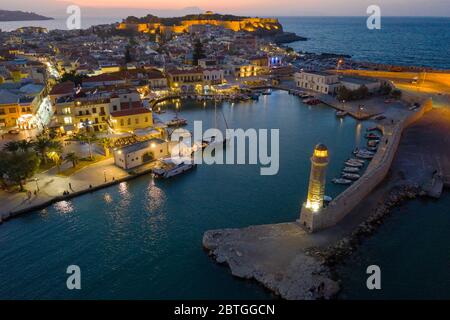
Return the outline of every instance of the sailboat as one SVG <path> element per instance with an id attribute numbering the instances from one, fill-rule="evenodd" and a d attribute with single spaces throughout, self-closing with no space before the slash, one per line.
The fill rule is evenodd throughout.
<path id="1" fill-rule="evenodd" d="M 203 149 L 210 145 L 214 146 L 221 145 L 226 145 L 227 141 L 231 140 L 230 139 L 227 135 L 227 130 L 226 130 L 224 136 L 222 133 L 222 137 L 213 136 L 204 138 L 202 142 Z M 215 107 L 214 122 L 214 128 L 217 128 L 217 100 L 215 100 L 214 109 Z M 228 124 L 222 110 L 219 111 L 221 112 L 226 128 L 227 129 L 228 129 Z"/>

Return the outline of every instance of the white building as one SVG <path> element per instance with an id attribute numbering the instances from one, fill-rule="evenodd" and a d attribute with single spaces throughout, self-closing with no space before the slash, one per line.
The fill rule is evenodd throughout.
<path id="1" fill-rule="evenodd" d="M 294 77 L 297 87 L 321 93 L 327 94 L 331 94 L 336 93 L 340 85 L 338 75 L 333 74 L 325 72 L 313 72 L 310 71 L 306 72 L 301 72 L 295 73 Z"/>
<path id="2" fill-rule="evenodd" d="M 224 70 L 216 68 L 211 68 L 209 69 L 203 69 L 203 79 L 205 84 L 219 84 L 223 83 L 224 79 Z"/>
<path id="3" fill-rule="evenodd" d="M 161 139 L 153 138 L 151 139 L 136 143 L 114 150 L 114 156 L 115 164 L 123 169 L 128 170 L 139 166 L 154 160 L 163 158 L 169 155 L 168 143 Z"/>

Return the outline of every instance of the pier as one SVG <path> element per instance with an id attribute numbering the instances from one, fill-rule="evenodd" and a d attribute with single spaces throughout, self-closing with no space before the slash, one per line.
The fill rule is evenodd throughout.
<path id="1" fill-rule="evenodd" d="M 401 121 L 384 120 L 378 125 L 384 136 L 376 155 L 361 178 L 317 214 L 311 215 L 306 227 L 296 222 L 257 226 L 240 229 L 229 229 L 211 230 L 204 233 L 203 246 L 218 263 L 224 263 L 229 266 L 233 275 L 248 279 L 254 279 L 285 299 L 313 299 L 332 298 L 339 292 L 339 285 L 331 275 L 331 270 L 318 252 L 326 248 L 349 250 L 351 238 L 370 232 L 373 228 L 367 226 L 368 219 L 377 223 L 389 210 L 390 206 L 379 206 L 387 198 L 393 206 L 401 199 L 416 196 L 407 186 L 414 186 L 414 183 L 407 184 L 404 191 L 397 191 L 391 194 L 394 186 L 406 185 L 394 177 L 399 175 L 399 159 L 405 159 L 404 146 L 401 142 L 402 133 L 407 130 L 407 134 L 433 114 L 432 101 L 427 99 L 420 108 L 410 113 Z M 446 168 L 443 172 L 444 179 L 450 172 L 450 168 Z M 428 157 L 435 159 L 436 151 Z M 446 143 L 450 141 L 447 128 L 447 132 Z M 394 173 L 389 174 L 392 164 Z M 435 139 L 438 132 L 431 133 Z M 420 153 L 416 152 L 415 159 L 417 159 Z M 397 150 L 400 150 L 400 155 L 396 156 Z"/>

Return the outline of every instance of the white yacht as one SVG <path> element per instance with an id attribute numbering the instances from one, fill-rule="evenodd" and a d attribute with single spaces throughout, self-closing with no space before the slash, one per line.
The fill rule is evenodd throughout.
<path id="1" fill-rule="evenodd" d="M 192 161 L 191 160 L 180 163 L 176 162 L 171 158 L 167 158 L 160 161 L 164 165 L 160 168 L 156 168 L 152 170 L 153 173 L 155 177 L 167 179 L 185 172 L 190 170 L 196 167 L 196 164 L 192 163 Z"/>

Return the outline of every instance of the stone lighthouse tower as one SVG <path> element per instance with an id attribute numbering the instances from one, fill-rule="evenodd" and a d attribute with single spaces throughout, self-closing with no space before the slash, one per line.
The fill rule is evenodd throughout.
<path id="1" fill-rule="evenodd" d="M 325 190 L 326 176 L 326 171 L 328 163 L 329 163 L 328 150 L 326 146 L 322 144 L 318 144 L 315 148 L 311 160 L 311 167 L 307 200 L 302 206 L 300 220 L 301 225 L 312 231 L 315 229 L 314 221 L 314 216 L 319 214 L 323 206 Z"/>

